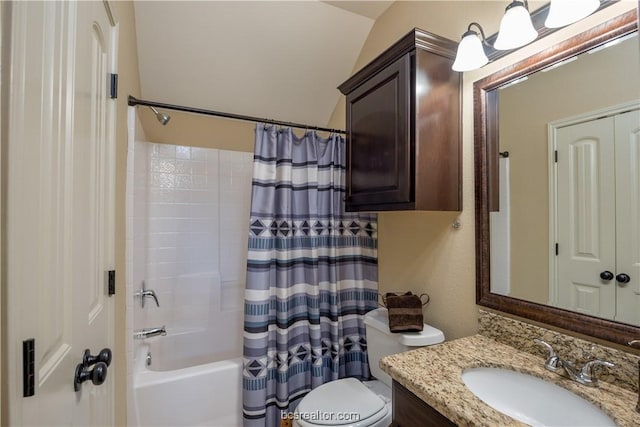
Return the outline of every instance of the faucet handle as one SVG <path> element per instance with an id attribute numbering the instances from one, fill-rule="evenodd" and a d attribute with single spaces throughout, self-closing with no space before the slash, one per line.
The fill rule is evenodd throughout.
<path id="1" fill-rule="evenodd" d="M 587 381 L 595 383 L 596 382 L 595 373 L 592 369 L 597 366 L 615 367 L 615 364 L 608 361 L 598 359 L 594 359 L 584 364 L 581 370 L 581 376 Z"/>
<path id="2" fill-rule="evenodd" d="M 560 366 L 560 359 L 551 345 L 547 342 L 541 339 L 536 339 L 534 339 L 535 344 L 543 345 L 548 351 L 548 357 L 545 364 L 545 368 L 549 370 L 554 372 L 558 370 Z"/>
<path id="3" fill-rule="evenodd" d="M 158 308 L 159 306 L 159 302 L 156 294 L 154 290 L 150 289 L 147 289 L 146 284 L 146 283 L 143 279 L 142 283 L 141 290 L 137 292 L 136 292 L 134 296 L 139 296 L 141 299 L 141 307 L 144 308 L 145 306 L 145 298 L 148 297 L 152 297 L 156 304 Z"/>
<path id="4" fill-rule="evenodd" d="M 159 306 L 159 302 L 156 294 L 155 291 L 151 290 L 147 290 L 145 295 L 143 295 L 143 300 L 144 302 L 144 297 L 151 296 L 154 300 L 158 308 Z"/>
<path id="5" fill-rule="evenodd" d="M 600 365 L 608 367 L 615 367 L 615 364 L 611 362 L 599 359 L 595 359 L 585 363 L 585 364 L 582 369 L 583 372 L 588 371 L 592 371 L 592 369 L 596 366 L 600 366 Z"/>

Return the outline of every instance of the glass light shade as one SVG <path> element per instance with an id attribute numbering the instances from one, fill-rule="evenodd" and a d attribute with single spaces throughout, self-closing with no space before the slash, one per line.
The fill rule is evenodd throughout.
<path id="1" fill-rule="evenodd" d="M 545 21 L 545 26 L 549 28 L 556 28 L 568 25 L 578 21 L 588 16 L 598 9 L 600 5 L 600 0 L 551 0 L 548 16 Z"/>
<path id="2" fill-rule="evenodd" d="M 463 37 L 458 46 L 456 57 L 452 66 L 452 70 L 460 72 L 468 71 L 480 68 L 489 62 L 480 39 L 476 33 L 472 32 L 468 32 Z"/>
<path id="3" fill-rule="evenodd" d="M 494 44 L 494 48 L 498 50 L 505 50 L 514 49 L 525 45 L 531 42 L 537 38 L 538 34 L 533 26 L 529 12 L 520 2 L 515 2 L 508 7 L 501 21 L 498 36 Z"/>

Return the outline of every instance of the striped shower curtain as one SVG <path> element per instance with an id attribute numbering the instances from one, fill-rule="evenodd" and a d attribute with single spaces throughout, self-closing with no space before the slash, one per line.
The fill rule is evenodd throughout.
<path id="1" fill-rule="evenodd" d="M 301 138 L 296 137 L 290 128 L 277 130 L 274 126 L 257 125 L 256 130 L 247 276 L 245 299 L 243 394 L 244 426 L 278 427 L 281 419 L 291 413 L 304 395 L 323 383 L 345 377 L 368 379 L 370 375 L 367 357 L 363 315 L 377 305 L 377 220 L 374 214 L 344 213 L 345 141 L 341 136 L 333 135 L 326 139 L 320 137 L 314 132 L 308 132 Z"/>

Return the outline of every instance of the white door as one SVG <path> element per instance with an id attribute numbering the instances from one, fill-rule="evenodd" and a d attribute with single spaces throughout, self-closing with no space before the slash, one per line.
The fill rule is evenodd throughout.
<path id="1" fill-rule="evenodd" d="M 617 281 L 617 311 L 616 320 L 640 326 L 640 109 L 615 116 L 616 166 L 616 208 L 617 248 L 616 275 L 626 274 L 629 278 L 629 282 Z"/>
<path id="2" fill-rule="evenodd" d="M 615 215 L 615 187 L 613 130 L 614 126 L 613 118 L 609 117 L 565 127 L 557 130 L 557 223 L 558 263 L 558 307 L 609 319 L 614 319 L 616 298 L 615 280 L 602 279 L 600 275 L 605 271 L 615 275 L 615 244 L 616 238 Z"/>
<path id="3" fill-rule="evenodd" d="M 2 157 L 7 158 L 6 185 L 6 266 L 8 297 L 9 425 L 113 425 L 113 364 L 108 368 L 106 380 L 98 387 L 88 379 L 74 392 L 74 373 L 86 348 L 95 355 L 103 348 L 113 348 L 113 301 L 106 292 L 106 273 L 114 266 L 114 148 L 115 100 L 109 99 L 108 79 L 115 66 L 117 27 L 111 25 L 105 3 L 97 1 L 69 2 L 17 2 L 7 5 L 11 15 L 10 92 L 2 107 L 8 109 L 8 136 Z M 23 341 L 34 338 L 33 396 L 23 398 Z"/>

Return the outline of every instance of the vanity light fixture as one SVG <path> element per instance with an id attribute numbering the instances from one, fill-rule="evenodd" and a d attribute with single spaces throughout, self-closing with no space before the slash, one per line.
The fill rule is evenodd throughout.
<path id="1" fill-rule="evenodd" d="M 482 27 L 476 22 L 470 23 L 467 30 L 463 35 L 458 47 L 456 57 L 451 69 L 460 72 L 469 71 L 480 68 L 489 62 L 484 46 L 490 46 L 490 53 L 495 54 L 497 50 L 510 50 L 518 48 L 530 43 L 538 37 L 538 32 L 533 24 L 529 8 L 528 0 L 512 0 L 505 10 L 493 48 L 488 44 Z M 551 0 L 550 4 L 545 6 L 548 10 L 544 26 L 548 28 L 557 28 L 574 23 L 588 16 L 600 8 L 602 0 Z M 478 27 L 483 40 L 481 40 L 477 32 L 472 30 L 472 26 Z M 540 14 L 541 9 L 535 13 Z M 606 7 L 606 2 L 602 7 Z"/>
<path id="2" fill-rule="evenodd" d="M 559 28 L 576 22 L 588 16 L 597 10 L 600 6 L 600 0 L 551 0 L 548 16 L 545 21 L 545 26 L 549 28 Z"/>
<path id="3" fill-rule="evenodd" d="M 498 36 L 494 44 L 495 50 L 508 50 L 517 48 L 525 45 L 531 42 L 537 38 L 538 33 L 534 27 L 531 18 L 528 8 L 528 1 L 513 0 L 505 10 L 505 14 L 501 21 Z"/>
<path id="4" fill-rule="evenodd" d="M 458 47 L 455 60 L 452 66 L 452 70 L 460 72 L 468 71 L 480 68 L 489 62 L 483 44 L 486 44 L 486 40 L 484 32 L 481 26 L 477 22 L 472 22 L 468 27 L 467 31 L 463 35 Z M 472 30 L 472 26 L 476 26 L 482 37 L 482 41 L 480 38 L 478 33 Z"/>

